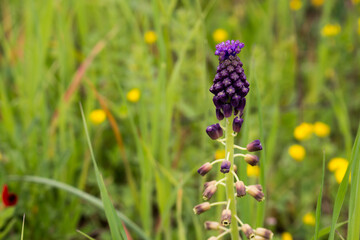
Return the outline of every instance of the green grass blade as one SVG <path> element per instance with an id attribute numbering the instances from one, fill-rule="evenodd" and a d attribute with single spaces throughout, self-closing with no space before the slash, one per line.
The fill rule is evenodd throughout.
<path id="1" fill-rule="evenodd" d="M 25 219 L 25 215 L 24 213 L 23 218 L 22 228 L 21 235 L 21 240 L 23 240 L 24 234 L 24 229 Z"/>
<path id="2" fill-rule="evenodd" d="M 348 231 L 347 235 L 348 239 L 360 239 L 360 196 L 360 161 L 359 157 L 360 147 L 360 143 L 359 139 L 360 135 L 360 125 L 358 131 L 358 132 L 353 149 L 351 157 L 352 164 L 348 166 L 351 167 L 351 186 L 350 195 L 349 218 Z"/>
<path id="3" fill-rule="evenodd" d="M 357 160 L 358 158 L 360 146 L 359 138 L 360 134 L 359 129 L 358 131 L 355 142 L 353 148 L 350 161 L 347 170 L 338 190 L 337 195 L 335 201 L 333 213 L 332 218 L 331 229 L 330 233 L 329 240 L 334 240 L 335 234 L 335 226 L 340 214 L 340 213 L 344 200 L 347 190 L 349 184 L 349 180 L 350 170 L 356 158 Z M 352 190 L 355 191 L 357 190 Z"/>
<path id="4" fill-rule="evenodd" d="M 99 199 L 70 185 L 55 180 L 34 176 L 25 176 L 9 175 L 7 180 L 12 181 L 20 181 L 36 183 L 45 185 L 59 189 L 63 190 L 86 201 L 95 206 L 103 210 L 104 210 L 103 202 Z M 139 235 L 141 239 L 150 240 L 141 229 L 133 222 L 122 213 L 120 211 L 116 211 L 119 218 L 131 229 Z"/>
<path id="5" fill-rule="evenodd" d="M 96 240 L 95 239 L 89 236 L 85 233 L 79 230 L 76 231 L 88 239 L 92 240 Z"/>
<path id="6" fill-rule="evenodd" d="M 86 122 L 85 117 L 82 106 L 80 103 L 80 108 L 85 131 L 91 156 L 94 166 L 96 177 L 100 191 L 102 200 L 104 205 L 105 212 L 110 228 L 111 235 L 113 240 L 127 239 L 127 237 L 121 223 L 119 224 L 118 218 L 117 218 L 115 209 L 109 197 L 108 193 L 106 189 L 105 184 L 98 168 L 93 151 L 89 135 Z"/>
<path id="7" fill-rule="evenodd" d="M 317 240 L 318 239 L 320 239 L 325 236 L 328 235 L 331 229 L 330 225 L 329 227 L 326 227 L 320 230 L 318 236 Z M 336 223 L 335 230 L 340 227 L 346 224 L 347 223 L 349 222 L 347 221 L 342 222 L 337 224 Z M 314 237 L 312 237 L 311 240 L 314 240 Z"/>
<path id="8" fill-rule="evenodd" d="M 323 160 L 322 173 L 322 177 L 320 191 L 317 202 L 316 211 L 316 217 L 315 230 L 314 239 L 318 239 L 319 237 L 320 220 L 321 216 L 322 200 L 323 190 L 325 174 L 325 151 L 323 154 Z"/>

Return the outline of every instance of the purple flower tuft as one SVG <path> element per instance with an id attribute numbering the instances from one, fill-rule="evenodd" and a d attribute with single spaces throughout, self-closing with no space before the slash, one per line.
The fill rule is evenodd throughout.
<path id="1" fill-rule="evenodd" d="M 240 43 L 237 39 L 237 41 L 232 40 L 228 40 L 228 41 L 220 43 L 221 44 L 216 45 L 216 48 L 215 55 L 219 56 L 219 61 L 223 61 L 229 58 L 229 56 L 234 56 L 239 53 L 240 53 L 241 49 L 245 46 L 244 43 Z"/>

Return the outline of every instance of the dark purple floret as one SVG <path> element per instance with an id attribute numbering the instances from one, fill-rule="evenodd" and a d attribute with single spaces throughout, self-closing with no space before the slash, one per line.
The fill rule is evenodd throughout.
<path id="1" fill-rule="evenodd" d="M 238 117 L 235 117 L 233 121 L 233 131 L 236 132 L 240 132 L 243 122 L 243 119 Z"/>
<path id="2" fill-rule="evenodd" d="M 213 98 L 213 102 L 216 107 L 217 108 L 221 108 L 222 107 L 222 103 L 218 96 L 214 96 Z"/>
<path id="3" fill-rule="evenodd" d="M 238 107 L 242 99 L 242 97 L 236 94 L 232 97 L 231 101 L 231 105 L 235 108 Z"/>
<path id="4" fill-rule="evenodd" d="M 222 83 L 224 87 L 229 87 L 227 86 L 231 85 L 231 80 L 229 78 L 225 78 L 222 82 Z"/>
<path id="5" fill-rule="evenodd" d="M 216 116 L 219 121 L 223 120 L 224 119 L 224 115 L 218 107 L 216 110 Z"/>
<path id="6" fill-rule="evenodd" d="M 246 146 L 248 147 L 246 147 L 249 152 L 252 152 L 262 150 L 262 146 L 260 140 L 255 140 L 253 141 Z"/>
<path id="7" fill-rule="evenodd" d="M 223 160 L 225 161 L 222 161 L 221 166 L 221 170 L 219 170 L 223 173 L 228 173 L 230 171 L 231 163 L 231 162 L 227 160 Z"/>
<path id="8" fill-rule="evenodd" d="M 211 139 L 215 140 L 223 136 L 223 131 L 220 125 L 217 123 L 218 124 L 214 124 L 207 127 L 206 131 L 207 133 Z"/>
<path id="9" fill-rule="evenodd" d="M 223 112 L 225 117 L 230 117 L 232 114 L 232 108 L 231 104 L 224 104 L 222 108 Z"/>
<path id="10" fill-rule="evenodd" d="M 234 95 L 235 93 L 236 92 L 234 87 L 233 86 L 229 86 L 226 90 L 226 92 L 230 97 Z"/>

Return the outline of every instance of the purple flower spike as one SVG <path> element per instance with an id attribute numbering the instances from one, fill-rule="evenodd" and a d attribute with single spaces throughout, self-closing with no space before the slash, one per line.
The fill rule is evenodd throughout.
<path id="1" fill-rule="evenodd" d="M 243 119 L 238 117 L 235 117 L 233 121 L 233 131 L 236 132 L 240 132 L 243 122 Z"/>
<path id="2" fill-rule="evenodd" d="M 247 147 L 246 147 L 249 152 L 252 152 L 262 150 L 262 146 L 260 140 L 254 140 L 254 141 L 248 144 Z"/>
<path id="3" fill-rule="evenodd" d="M 220 171 L 225 174 L 226 173 L 228 173 L 230 171 L 231 163 L 230 161 L 226 160 L 224 160 L 221 165 L 221 169 Z"/>
<path id="4" fill-rule="evenodd" d="M 206 131 L 210 138 L 214 140 L 215 140 L 223 136 L 223 131 L 220 125 L 218 124 L 213 124 L 215 125 L 211 125 L 207 127 Z"/>

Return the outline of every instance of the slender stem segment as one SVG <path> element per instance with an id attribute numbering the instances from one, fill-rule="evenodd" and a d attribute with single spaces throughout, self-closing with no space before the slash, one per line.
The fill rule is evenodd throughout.
<path id="1" fill-rule="evenodd" d="M 227 199 L 230 200 L 230 208 L 232 217 L 231 218 L 230 232 L 232 240 L 239 240 L 238 226 L 236 217 L 236 201 L 234 189 L 234 177 L 232 173 L 234 164 L 234 136 L 232 135 L 233 131 L 232 129 L 233 115 L 232 117 L 226 118 L 226 127 L 225 131 L 226 137 L 226 147 L 225 145 L 226 156 L 229 156 L 228 159 L 231 163 L 231 165 L 230 172 L 226 174 L 226 191 Z"/>

